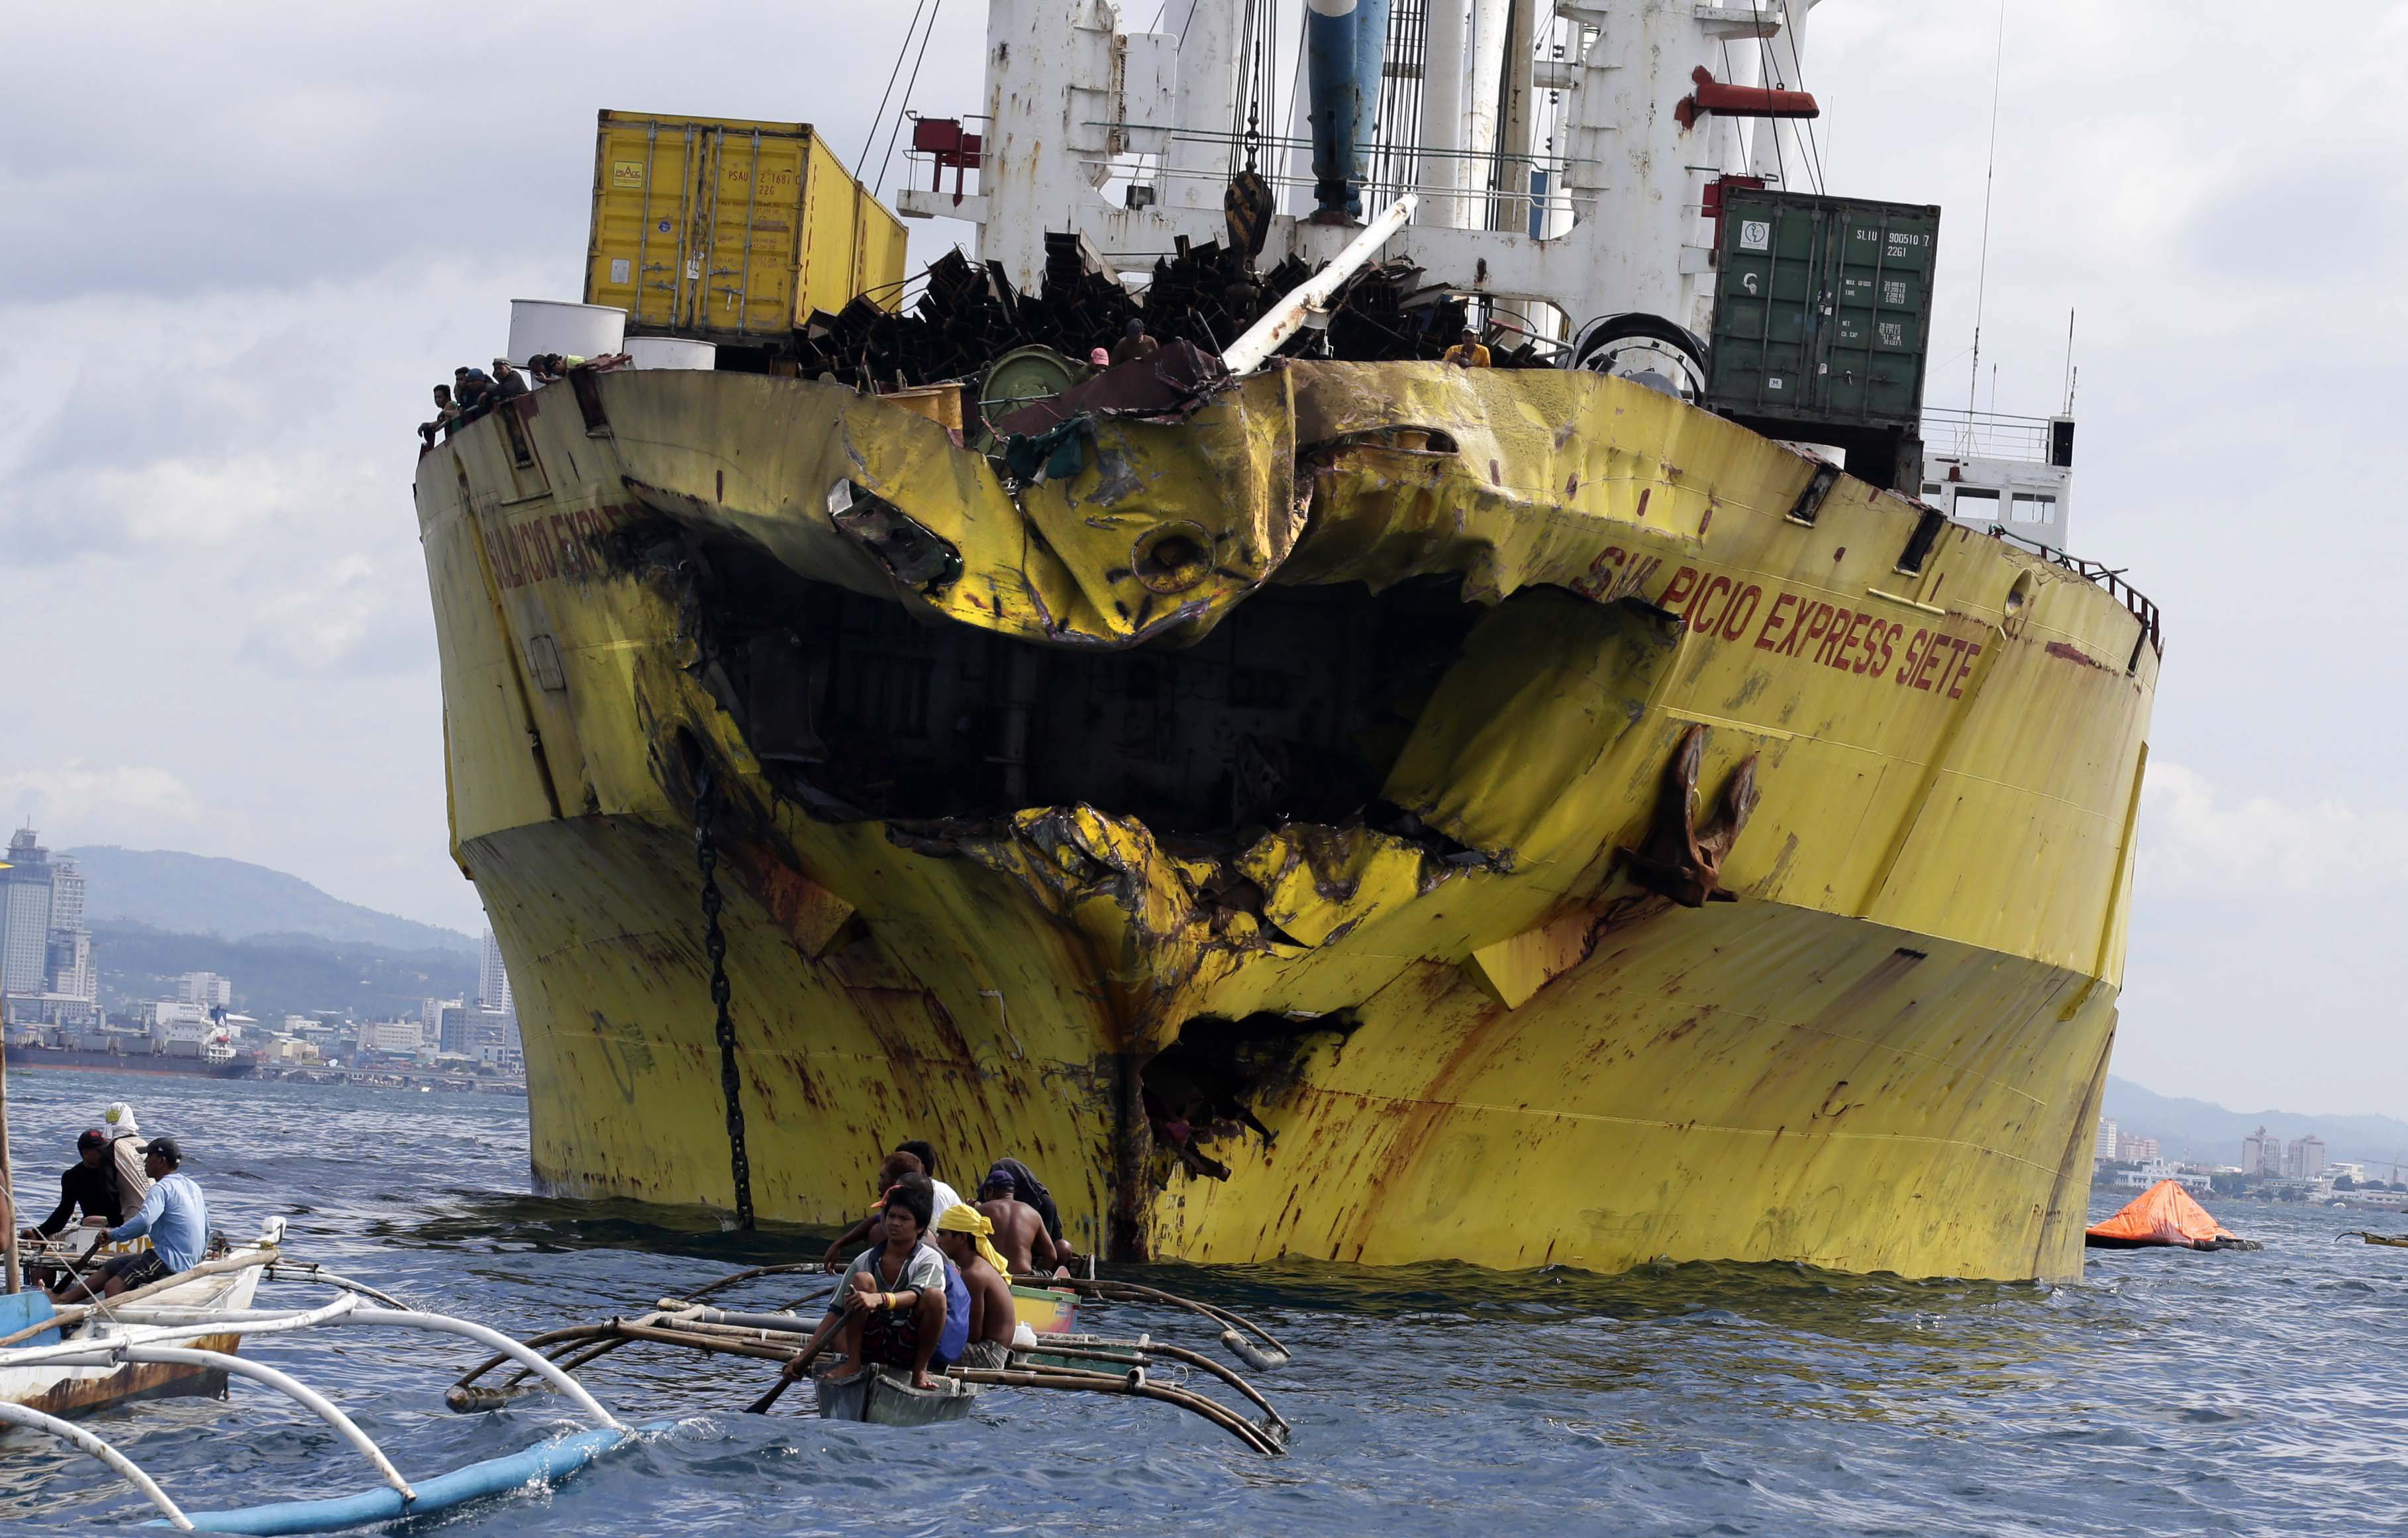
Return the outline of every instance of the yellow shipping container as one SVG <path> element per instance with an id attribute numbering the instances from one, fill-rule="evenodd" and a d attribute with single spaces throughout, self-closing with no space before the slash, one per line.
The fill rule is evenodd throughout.
<path id="1" fill-rule="evenodd" d="M 809 124 L 650 115 L 600 111 L 584 302 L 625 309 L 631 333 L 670 331 L 715 338 L 783 336 L 816 309 L 837 311 L 858 294 L 892 309 L 899 298 L 907 241 L 901 222 L 850 175 L 838 156 Z"/>

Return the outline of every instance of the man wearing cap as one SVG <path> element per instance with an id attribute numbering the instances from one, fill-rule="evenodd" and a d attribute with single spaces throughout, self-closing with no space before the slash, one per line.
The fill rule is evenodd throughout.
<path id="1" fill-rule="evenodd" d="M 122 1202 L 109 1157 L 108 1139 L 99 1128 L 83 1131 L 76 1143 L 79 1160 L 62 1174 L 62 1200 L 45 1221 L 21 1230 L 21 1237 L 29 1240 L 52 1236 L 66 1229 L 79 1207 L 84 1223 L 107 1227 L 122 1221 Z"/>
<path id="2" fill-rule="evenodd" d="M 529 387 L 523 377 L 520 375 L 507 357 L 496 357 L 493 364 L 493 396 L 499 401 L 528 394 Z"/>
<path id="3" fill-rule="evenodd" d="M 149 1196 L 134 1217 L 108 1230 L 104 1242 L 114 1244 L 149 1234 L 152 1248 L 109 1259 L 101 1275 L 109 1298 L 197 1266 L 206 1253 L 208 1223 L 206 1199 L 197 1184 L 179 1171 L 181 1152 L 172 1137 L 153 1137 L 143 1149 L 146 1173 L 153 1183 Z M 54 1301 L 73 1301 L 54 1294 Z"/>

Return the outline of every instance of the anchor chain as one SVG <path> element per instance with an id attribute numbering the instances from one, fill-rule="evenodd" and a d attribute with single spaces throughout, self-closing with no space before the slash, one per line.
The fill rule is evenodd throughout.
<path id="1" fill-rule="evenodd" d="M 698 775 L 694 812 L 695 855 L 700 872 L 705 949 L 711 964 L 710 992 L 716 1013 L 715 1030 L 719 1048 L 738 1228 L 748 1231 L 755 1228 L 735 1031 L 730 1013 L 731 988 L 725 967 L 726 942 L 721 921 L 724 900 L 716 877 L 719 855 L 711 832 L 718 806 L 715 779 L 707 767 Z"/>

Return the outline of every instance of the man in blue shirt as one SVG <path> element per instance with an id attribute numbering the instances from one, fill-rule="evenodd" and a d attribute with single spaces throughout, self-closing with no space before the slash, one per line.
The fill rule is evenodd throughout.
<path id="1" fill-rule="evenodd" d="M 105 1295 L 111 1297 L 197 1266 L 207 1252 L 208 1224 L 206 1200 L 198 1185 L 178 1171 L 181 1152 L 172 1137 L 155 1137 L 144 1148 L 145 1172 L 154 1184 L 136 1215 L 107 1232 L 105 1243 L 116 1243 L 149 1234 L 152 1248 L 109 1259 L 99 1277 L 72 1283 L 65 1291 L 88 1290 L 92 1280 L 105 1281 Z"/>

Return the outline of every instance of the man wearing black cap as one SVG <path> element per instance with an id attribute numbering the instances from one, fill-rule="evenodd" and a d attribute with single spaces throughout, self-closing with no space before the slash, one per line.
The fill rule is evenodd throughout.
<path id="1" fill-rule="evenodd" d="M 108 1138 L 100 1129 L 85 1130 L 78 1140 L 79 1163 L 68 1168 L 62 1176 L 62 1198 L 56 1208 L 41 1224 L 21 1229 L 21 1237 L 29 1240 L 52 1236 L 65 1229 L 79 1207 L 85 1223 L 106 1227 L 114 1226 L 123 1219 L 122 1198 L 109 1156 Z"/>
<path id="2" fill-rule="evenodd" d="M 197 1266 L 207 1252 L 208 1222 L 207 1201 L 198 1185 L 179 1171 L 181 1153 L 174 1138 L 155 1137 L 144 1146 L 145 1172 L 154 1184 L 137 1214 L 106 1232 L 105 1243 L 118 1243 L 149 1234 L 152 1248 L 111 1258 L 97 1280 L 106 1280 L 106 1295 L 111 1297 Z M 54 1294 L 55 1301 L 73 1301 Z"/>

